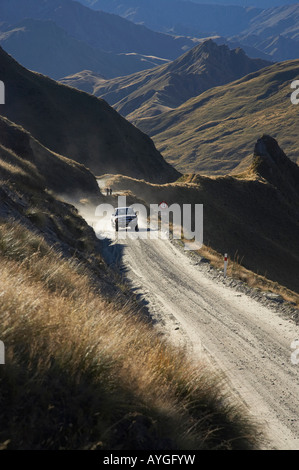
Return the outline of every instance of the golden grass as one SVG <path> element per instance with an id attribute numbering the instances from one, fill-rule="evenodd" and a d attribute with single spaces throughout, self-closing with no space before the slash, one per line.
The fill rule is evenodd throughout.
<path id="1" fill-rule="evenodd" d="M 260 135 L 267 134 L 276 138 L 282 147 L 288 150 L 288 155 L 293 161 L 298 162 L 298 152 L 297 107 L 292 104 L 290 100 L 292 81 L 297 79 L 299 74 L 299 60 L 293 60 L 275 64 L 260 71 L 224 86 L 211 89 L 189 100 L 174 110 L 152 117 L 135 121 L 134 124 L 153 139 L 156 146 L 163 155 L 165 159 L 179 171 L 185 173 L 194 173 L 224 175 L 235 171 L 239 164 L 246 161 L 247 156 L 251 154 L 253 146 Z"/>
<path id="2" fill-rule="evenodd" d="M 227 392 L 225 379 L 204 364 L 193 364 L 183 351 L 168 345 L 138 313 L 136 305 L 128 299 L 127 306 L 118 300 L 103 297 L 92 284 L 88 269 L 75 260 L 65 260 L 39 236 L 16 224 L 2 222 L 0 226 L 0 337 L 6 347 L 6 364 L 0 368 L 0 447 L 10 449 L 249 449 L 258 447 L 260 436 L 258 429 L 240 406 L 233 403 Z"/>
<path id="3" fill-rule="evenodd" d="M 242 266 L 242 260 L 236 251 L 233 258 L 228 256 L 227 275 L 228 276 L 234 279 L 240 280 L 247 284 L 251 288 L 258 289 L 264 292 L 271 292 L 280 295 L 285 301 L 292 302 L 299 307 L 299 295 L 295 292 L 276 282 L 270 281 L 267 277 L 249 270 Z M 210 263 L 214 268 L 222 270 L 224 265 L 223 255 L 217 252 L 210 247 L 205 245 L 197 252 L 203 257 L 210 261 Z"/>

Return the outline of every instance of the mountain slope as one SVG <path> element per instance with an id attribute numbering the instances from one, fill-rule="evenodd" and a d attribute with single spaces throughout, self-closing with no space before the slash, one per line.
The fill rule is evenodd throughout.
<path id="1" fill-rule="evenodd" d="M 105 52 L 99 49 L 95 49 L 84 42 L 76 39 L 59 27 L 52 21 L 46 21 L 29 19 L 25 19 L 17 24 L 9 27 L 7 31 L 0 32 L 0 45 L 19 62 L 28 69 L 45 74 L 52 78 L 57 79 L 86 69 L 102 75 L 108 78 L 125 75 L 157 65 L 162 62 L 157 59 L 146 60 L 146 57 L 130 54 L 117 54 Z"/>
<path id="2" fill-rule="evenodd" d="M 33 73 L 20 66 L 16 61 L 0 49 L 0 75 L 6 86 L 6 104 L 0 107 L 0 113 L 12 121 L 22 126 L 28 131 L 40 142 L 51 150 L 83 164 L 97 174 L 109 172 L 114 173 L 121 173 L 155 181 L 166 181 L 176 179 L 179 175 L 171 166 L 166 163 L 149 138 L 125 120 L 104 101 L 69 87 L 60 84 L 44 76 Z"/>
<path id="3" fill-rule="evenodd" d="M 78 201 L 82 197 L 100 198 L 101 196 L 96 179 L 84 166 L 55 153 L 46 148 L 42 145 L 27 132 L 22 128 L 16 125 L 5 118 L 0 116 L 0 145 L 2 149 L 2 153 L 0 165 L 0 173 L 2 178 L 13 179 L 15 183 L 26 188 L 26 182 L 33 186 L 39 186 L 51 190 L 55 193 Z"/>
<path id="4" fill-rule="evenodd" d="M 137 23 L 142 23 L 149 27 L 158 31 L 174 31 L 179 34 L 190 35 L 202 37 L 207 33 L 230 37 L 242 34 L 258 35 L 264 38 L 281 34 L 294 39 L 298 37 L 298 24 L 299 7 L 298 2 L 288 1 L 280 5 L 269 0 L 267 5 L 259 3 L 256 9 L 251 2 L 247 2 L 246 7 L 244 2 L 239 6 L 230 1 L 228 5 L 212 4 L 208 4 L 203 1 L 195 2 L 175 0 L 86 0 L 83 2 L 93 8 L 117 14 Z"/>
<path id="5" fill-rule="evenodd" d="M 90 70 L 82 70 L 81 72 L 61 78 L 59 81 L 61 83 L 68 86 L 73 87 L 90 94 L 94 94 L 95 88 L 101 83 L 107 81 L 104 77 Z"/>
<path id="6" fill-rule="evenodd" d="M 107 52 L 120 53 L 136 53 L 172 59 L 176 58 L 185 50 L 193 46 L 194 42 L 187 38 L 180 38 L 152 31 L 140 25 L 136 25 L 118 16 L 102 12 L 96 12 L 75 1 L 68 0 L 17 0 L 1 0 L 0 7 L 0 20 L 12 25 L 27 18 L 53 21 L 73 37 L 86 43 L 90 46 Z"/>
<path id="7" fill-rule="evenodd" d="M 121 77 L 106 81 L 99 79 L 98 84 L 93 86 L 95 95 L 103 98 L 125 117 L 132 121 L 156 115 L 177 107 L 192 97 L 197 95 L 212 87 L 223 85 L 266 66 L 271 63 L 257 59 L 249 59 L 241 49 L 230 51 L 227 46 L 218 46 L 212 40 L 208 40 L 189 51 L 171 63 L 149 70 L 125 77 Z M 83 85 L 80 75 L 77 80 L 72 80 L 71 85 L 79 87 Z"/>
<path id="8" fill-rule="evenodd" d="M 153 137 L 155 143 L 166 159 L 182 171 L 195 172 L 203 172 L 209 174 L 222 174 L 231 172 L 241 163 L 246 165 L 246 158 L 250 153 L 251 147 L 261 133 L 269 134 L 276 138 L 282 146 L 288 148 L 288 155 L 293 161 L 298 161 L 298 148 L 299 144 L 297 124 L 298 120 L 298 107 L 292 104 L 290 100 L 291 90 L 290 86 L 293 80 L 297 80 L 299 75 L 299 60 L 276 64 L 249 75 L 242 79 L 219 88 L 212 89 L 190 100 L 174 110 L 149 119 L 139 120 L 137 123 L 140 128 Z"/>
<path id="9" fill-rule="evenodd" d="M 266 59 L 265 54 L 271 53 L 273 60 L 279 61 L 299 58 L 299 49 L 297 41 L 293 42 L 297 38 L 298 20 L 298 2 L 261 2 L 253 8 L 253 2 L 243 2 L 238 7 L 236 2 L 227 2 L 227 6 L 216 1 L 209 5 L 202 1 L 196 2 L 174 0 L 85 0 L 84 3 L 92 8 L 99 9 L 118 14 L 137 23 L 141 23 L 158 31 L 164 31 L 200 37 L 226 36 L 228 41 L 236 43 L 235 47 L 242 47 L 250 57 Z M 270 45 L 279 35 L 291 40 L 288 44 L 279 42 L 276 47 Z M 285 5 L 289 3 L 297 3 L 294 5 Z"/>

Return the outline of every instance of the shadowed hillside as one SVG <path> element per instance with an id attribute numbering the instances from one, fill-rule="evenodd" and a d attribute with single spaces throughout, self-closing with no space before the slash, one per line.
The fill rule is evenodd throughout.
<path id="1" fill-rule="evenodd" d="M 49 189 L 57 194 L 72 198 L 78 200 L 83 197 L 90 197 L 99 201 L 101 196 L 95 177 L 82 165 L 75 162 L 62 156 L 52 152 L 43 146 L 27 132 L 23 129 L 7 120 L 6 118 L 0 117 L 0 144 L 3 151 L 0 164 L 0 173 L 3 179 L 8 178 L 18 185 L 18 187 L 26 190 L 27 184 Z"/>
<path id="2" fill-rule="evenodd" d="M 6 86 L 6 104 L 0 107 L 0 113 L 12 121 L 22 126 L 28 131 L 42 144 L 51 150 L 83 164 L 95 174 L 120 172 L 126 175 L 164 182 L 176 180 L 179 174 L 167 163 L 156 149 L 151 139 L 130 124 L 115 111 L 104 101 L 69 87 L 60 84 L 46 77 L 31 72 L 20 66 L 15 60 L 0 49 L 0 75 Z"/>

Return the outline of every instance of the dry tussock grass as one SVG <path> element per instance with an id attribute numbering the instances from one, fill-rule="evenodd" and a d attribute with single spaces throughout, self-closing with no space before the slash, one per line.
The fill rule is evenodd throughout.
<path id="1" fill-rule="evenodd" d="M 299 308 L 299 295 L 284 286 L 270 280 L 267 277 L 249 270 L 242 266 L 242 260 L 236 251 L 234 258 L 228 257 L 227 275 L 235 279 L 243 281 L 251 288 L 258 289 L 264 292 L 271 292 L 279 295 L 286 301 L 295 303 Z M 199 250 L 199 254 L 203 257 L 209 260 L 212 266 L 217 269 L 223 269 L 224 263 L 223 256 L 208 246 L 204 246 Z"/>

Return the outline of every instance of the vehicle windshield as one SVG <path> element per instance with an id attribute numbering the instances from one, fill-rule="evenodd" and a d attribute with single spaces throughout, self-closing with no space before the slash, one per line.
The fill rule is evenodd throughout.
<path id="1" fill-rule="evenodd" d="M 119 208 L 117 209 L 116 210 L 116 214 L 117 216 L 126 215 L 135 216 L 135 213 L 133 209 L 131 208 Z"/>

